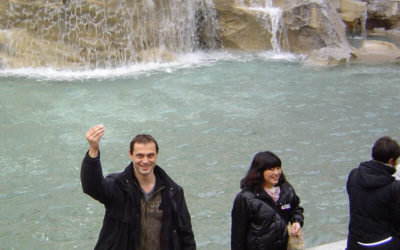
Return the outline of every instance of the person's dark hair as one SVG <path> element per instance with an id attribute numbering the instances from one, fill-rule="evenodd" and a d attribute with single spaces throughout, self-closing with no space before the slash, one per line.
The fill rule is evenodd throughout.
<path id="1" fill-rule="evenodd" d="M 241 189 L 246 189 L 255 190 L 261 187 L 264 182 L 264 178 L 263 173 L 266 169 L 270 169 L 276 167 L 281 167 L 281 161 L 278 156 L 273 153 L 269 151 L 259 152 L 254 156 L 250 168 L 247 173 L 245 177 L 241 180 L 240 185 Z M 282 171 L 278 184 L 279 185 L 287 181 Z"/>
<path id="2" fill-rule="evenodd" d="M 374 143 L 372 150 L 372 158 L 377 161 L 381 162 L 386 163 L 391 159 L 397 160 L 398 157 L 399 159 L 400 153 L 400 147 L 398 143 L 390 137 L 389 136 L 385 136 L 380 138 Z"/>
<path id="3" fill-rule="evenodd" d="M 158 143 L 157 142 L 151 135 L 145 134 L 139 134 L 134 137 L 130 143 L 130 153 L 133 154 L 134 144 L 136 143 L 140 143 L 145 144 L 151 142 L 153 142 L 155 145 L 156 149 L 156 153 L 158 153 L 159 149 Z"/>

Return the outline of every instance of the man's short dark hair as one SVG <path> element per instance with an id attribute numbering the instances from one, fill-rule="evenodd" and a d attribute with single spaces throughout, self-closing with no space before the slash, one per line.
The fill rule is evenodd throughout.
<path id="1" fill-rule="evenodd" d="M 390 137 L 389 136 L 385 136 L 380 138 L 374 143 L 372 150 L 372 158 L 377 161 L 381 162 L 386 163 L 391 159 L 396 160 L 400 155 L 400 147 L 398 143 Z"/>
<path id="2" fill-rule="evenodd" d="M 158 143 L 157 142 L 151 135 L 145 134 L 138 134 L 140 135 L 136 135 L 132 140 L 130 144 L 130 153 L 133 154 L 134 146 L 135 143 L 139 143 L 144 144 L 151 142 L 153 142 L 155 145 L 156 149 L 156 153 L 158 153 L 159 149 Z"/>

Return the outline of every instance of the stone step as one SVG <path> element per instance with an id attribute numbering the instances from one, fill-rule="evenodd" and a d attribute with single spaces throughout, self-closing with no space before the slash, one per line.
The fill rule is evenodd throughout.
<path id="1" fill-rule="evenodd" d="M 347 240 L 340 240 L 342 241 L 333 242 L 317 246 L 312 247 L 310 248 L 305 249 L 307 250 L 344 250 L 346 247 Z"/>

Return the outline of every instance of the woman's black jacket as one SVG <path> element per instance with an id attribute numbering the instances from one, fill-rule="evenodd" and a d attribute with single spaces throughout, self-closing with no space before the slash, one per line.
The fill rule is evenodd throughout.
<path id="1" fill-rule="evenodd" d="M 233 206 L 232 212 L 231 245 L 231 250 L 286 250 L 288 238 L 287 223 L 299 222 L 303 227 L 303 213 L 304 209 L 299 205 L 300 201 L 293 188 L 289 183 L 286 182 L 280 185 L 280 195 L 277 206 L 270 196 L 263 190 L 253 192 L 246 189 L 241 191 L 236 197 Z"/>
<path id="2" fill-rule="evenodd" d="M 138 183 L 133 171 L 133 164 L 128 165 L 123 172 L 109 175 L 104 179 L 100 161 L 100 155 L 94 159 L 86 155 L 82 162 L 81 177 L 83 191 L 106 206 L 105 207 L 105 214 L 101 231 L 95 249 L 112 249 L 119 250 L 130 249 L 128 250 L 136 249 L 139 241 L 139 236 L 141 220 L 141 195 Z M 166 250 L 187 249 L 196 249 L 195 241 L 191 225 L 191 221 L 184 196 L 183 189 L 172 180 L 160 167 L 156 166 L 154 170 L 156 176 L 157 182 L 164 186 L 162 193 L 162 202 L 159 209 L 164 209 L 162 223 L 162 248 Z"/>

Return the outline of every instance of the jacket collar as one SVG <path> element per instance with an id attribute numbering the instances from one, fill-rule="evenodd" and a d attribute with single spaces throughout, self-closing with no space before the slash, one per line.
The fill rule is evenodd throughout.
<path id="1" fill-rule="evenodd" d="M 259 188 L 253 192 L 256 198 L 264 201 L 277 206 L 270 195 L 267 194 L 263 189 L 264 188 Z M 280 184 L 280 193 L 278 201 L 278 204 L 280 204 L 282 196 L 284 198 L 291 188 L 291 187 L 287 182 L 283 182 L 285 183 Z"/>
<path id="2" fill-rule="evenodd" d="M 359 172 L 361 185 L 368 188 L 378 188 L 393 182 L 395 178 L 392 176 L 395 172 L 395 168 L 386 165 L 377 161 L 372 160 L 365 162 L 361 163 L 359 167 Z"/>
<path id="3" fill-rule="evenodd" d="M 133 185 L 137 185 L 139 188 L 139 184 L 137 179 L 134 173 L 133 167 L 133 163 L 131 162 L 125 169 L 124 171 L 118 174 L 111 175 L 111 177 L 115 179 L 125 190 L 129 189 L 129 186 Z M 177 189 L 180 186 L 174 182 L 167 174 L 162 168 L 157 165 L 156 165 L 154 169 L 154 173 L 156 177 L 156 184 L 155 189 L 157 189 L 162 186 L 164 186 L 169 189 L 168 190 L 172 191 Z"/>

